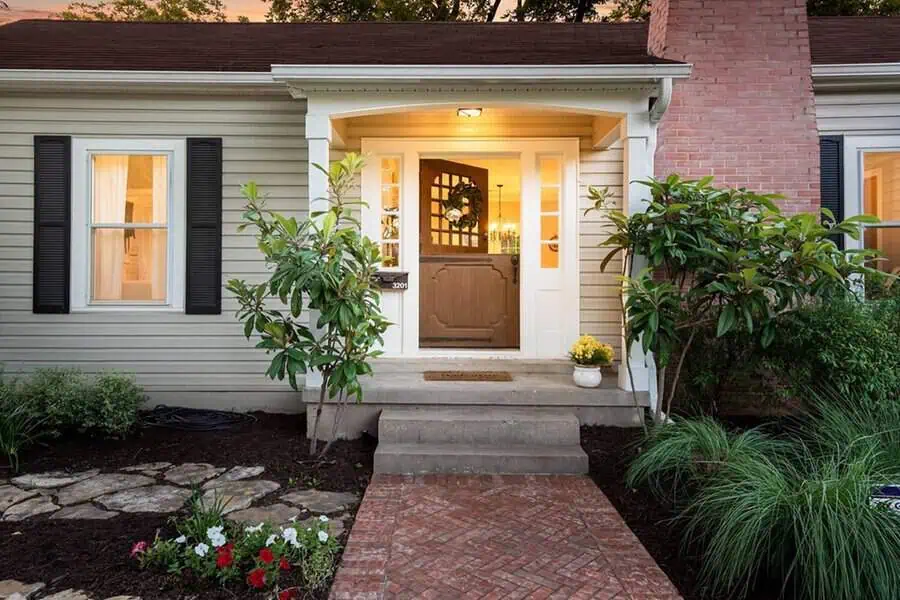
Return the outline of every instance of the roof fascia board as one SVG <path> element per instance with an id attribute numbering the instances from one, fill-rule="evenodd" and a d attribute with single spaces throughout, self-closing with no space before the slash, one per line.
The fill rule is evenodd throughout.
<path id="1" fill-rule="evenodd" d="M 814 87 L 818 90 L 839 90 L 880 88 L 900 86 L 900 63 L 863 63 L 859 64 L 821 64 L 812 66 L 812 76 Z"/>
<path id="2" fill-rule="evenodd" d="M 180 71 L 133 71 L 111 70 L 63 70 L 41 69 L 0 69 L 0 82 L 45 83 L 101 83 L 124 84 L 192 84 L 261 85 L 274 83 L 270 72 L 240 72 Z"/>
<path id="3" fill-rule="evenodd" d="M 465 81 L 500 82 L 531 81 L 562 82 L 657 81 L 665 78 L 682 79 L 689 77 L 691 72 L 691 64 L 608 65 L 280 65 L 272 65 L 272 76 L 277 81 L 320 83 L 339 82 L 408 82 L 443 81 L 448 82 Z"/>

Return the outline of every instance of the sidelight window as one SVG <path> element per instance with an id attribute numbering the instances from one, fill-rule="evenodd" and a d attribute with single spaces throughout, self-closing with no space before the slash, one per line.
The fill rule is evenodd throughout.
<path id="1" fill-rule="evenodd" d="M 400 230 L 401 226 L 400 209 L 400 158 L 395 157 L 381 159 L 381 194 L 380 217 L 380 238 L 383 268 L 400 268 Z"/>
<path id="2" fill-rule="evenodd" d="M 562 162 L 559 156 L 546 156 L 539 159 L 540 194 L 540 264 L 543 269 L 559 269 L 560 241 L 561 194 L 562 184 Z"/>

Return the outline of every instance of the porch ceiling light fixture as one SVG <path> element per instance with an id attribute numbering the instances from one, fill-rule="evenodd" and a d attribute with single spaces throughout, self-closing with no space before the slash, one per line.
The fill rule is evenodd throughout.
<path id="1" fill-rule="evenodd" d="M 482 108 L 478 107 L 461 107 L 457 109 L 457 115 L 460 117 L 473 118 L 482 116 Z"/>

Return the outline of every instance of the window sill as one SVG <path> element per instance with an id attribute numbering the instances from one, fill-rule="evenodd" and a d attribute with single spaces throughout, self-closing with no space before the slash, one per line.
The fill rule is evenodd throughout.
<path id="1" fill-rule="evenodd" d="M 76 307 L 71 308 L 70 313 L 94 313 L 117 312 L 140 312 L 163 313 L 185 313 L 184 308 L 162 305 L 155 306 L 149 305 L 126 305 L 114 305 L 104 306 L 100 305 Z"/>

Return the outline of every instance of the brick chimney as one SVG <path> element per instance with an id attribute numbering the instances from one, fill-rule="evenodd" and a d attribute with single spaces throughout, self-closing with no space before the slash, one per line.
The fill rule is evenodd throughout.
<path id="1" fill-rule="evenodd" d="M 819 153 L 805 0 L 653 0 L 648 45 L 651 54 L 694 64 L 691 79 L 676 83 L 672 102 L 660 125 L 655 167 L 656 176 L 663 177 L 674 172 L 691 179 L 713 174 L 718 184 L 786 195 L 783 207 L 788 213 L 819 209 Z"/>

